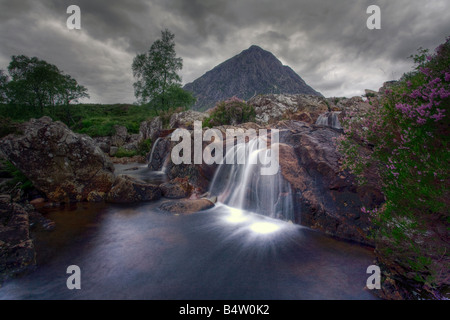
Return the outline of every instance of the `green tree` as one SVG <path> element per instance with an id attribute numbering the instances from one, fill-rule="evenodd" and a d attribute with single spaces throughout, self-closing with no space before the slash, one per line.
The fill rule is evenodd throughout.
<path id="1" fill-rule="evenodd" d="M 138 80 L 134 84 L 135 94 L 136 98 L 142 103 L 146 103 L 150 102 L 155 107 L 159 105 L 160 109 L 167 110 L 171 105 L 172 101 L 170 100 L 171 96 L 175 90 L 180 90 L 173 87 L 181 82 L 181 78 L 177 72 L 182 69 L 182 58 L 176 57 L 174 37 L 174 34 L 166 29 L 161 33 L 162 37 L 154 42 L 147 53 L 139 54 L 134 58 L 132 65 L 133 76 Z"/>
<path id="2" fill-rule="evenodd" d="M 177 84 L 173 84 L 167 88 L 165 92 L 155 97 L 148 105 L 156 110 L 161 107 L 161 103 L 163 100 L 167 103 L 167 107 L 161 108 L 162 110 L 175 109 L 180 109 L 178 108 L 186 109 L 190 106 L 194 104 L 196 100 L 192 93 L 181 88 L 181 85 Z"/>
<path id="3" fill-rule="evenodd" d="M 0 103 L 4 103 L 7 102 L 7 85 L 9 80 L 8 76 L 4 73 L 4 70 L 0 70 Z"/>
<path id="4" fill-rule="evenodd" d="M 35 57 L 30 58 L 21 54 L 20 56 L 13 56 L 8 68 L 11 79 L 7 84 L 6 93 L 9 103 L 29 105 L 38 107 L 42 114 L 44 106 L 52 106 L 64 104 L 68 104 L 72 101 L 89 96 L 85 87 L 78 84 L 77 81 L 70 76 L 65 74 L 54 65 L 48 63 Z"/>

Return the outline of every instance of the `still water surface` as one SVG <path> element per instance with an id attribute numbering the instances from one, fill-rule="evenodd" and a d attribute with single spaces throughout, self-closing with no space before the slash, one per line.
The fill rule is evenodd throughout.
<path id="1" fill-rule="evenodd" d="M 38 253 L 38 266 L 34 271 L 25 276 L 7 281 L 0 290 L 0 299 L 244 299 L 270 299 L 274 300 L 311 299 L 375 299 L 373 295 L 364 288 L 368 275 L 365 269 L 374 262 L 373 250 L 354 244 L 336 240 L 300 226 L 231 208 L 221 204 L 209 210 L 189 215 L 176 215 L 164 213 L 158 209 L 161 202 L 128 206 L 97 204 L 80 204 L 51 210 L 45 214 L 57 223 L 57 228 L 51 232 L 38 232 L 35 240 Z M 67 277 L 66 270 L 69 265 L 78 265 L 81 269 L 81 290 L 69 290 L 66 286 Z"/>

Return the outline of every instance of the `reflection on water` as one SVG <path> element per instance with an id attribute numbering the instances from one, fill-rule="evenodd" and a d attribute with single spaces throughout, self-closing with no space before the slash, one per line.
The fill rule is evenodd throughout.
<path id="1" fill-rule="evenodd" d="M 218 204 L 215 208 L 191 215 L 171 215 L 160 212 L 157 203 L 130 206 L 81 204 L 48 212 L 48 217 L 58 222 L 54 232 L 38 234 L 37 245 L 41 258 L 35 271 L 23 277 L 6 282 L 0 290 L 0 299 L 236 299 L 374 299 L 370 292 L 363 290 L 367 277 L 366 268 L 372 264 L 373 256 L 371 251 L 358 245 L 338 241 L 302 227 Z M 81 290 L 68 290 L 66 286 L 66 268 L 70 265 L 78 265 L 81 269 Z"/>
<path id="2" fill-rule="evenodd" d="M 145 182 L 157 185 L 167 182 L 167 175 L 162 171 L 153 171 L 149 169 L 147 164 L 137 163 L 131 163 L 127 164 L 114 164 L 115 170 L 115 175 L 125 174 L 132 177 L 136 178 Z"/>

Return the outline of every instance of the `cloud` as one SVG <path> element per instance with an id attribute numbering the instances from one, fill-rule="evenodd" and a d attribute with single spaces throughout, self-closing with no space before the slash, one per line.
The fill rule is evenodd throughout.
<path id="1" fill-rule="evenodd" d="M 420 46 L 432 49 L 444 41 L 450 27 L 448 15 L 450 4 L 447 0 L 437 0 L 426 2 L 415 0 L 365 0 L 361 1 L 345 0 L 336 1 L 326 0 L 311 1 L 301 0 L 230 0 L 226 1 L 194 0 L 155 0 L 151 1 L 131 0 L 92 1 L 88 0 L 52 0 L 48 1 L 2 0 L 0 4 L 0 69 L 6 69 L 12 54 L 24 54 L 38 57 L 56 65 L 88 88 L 91 95 L 91 102 L 114 103 L 135 101 L 132 85 L 131 63 L 135 54 L 147 51 L 152 42 L 159 38 L 161 29 L 167 28 L 174 32 L 177 54 L 183 58 L 184 67 L 181 73 L 184 83 L 192 81 L 220 63 L 254 44 L 274 53 L 283 63 L 288 65 L 310 85 L 327 96 L 348 96 L 362 94 L 365 88 L 378 89 L 384 81 L 399 77 L 411 68 L 412 62 L 406 58 Z M 80 6 L 82 14 L 82 30 L 67 30 L 65 25 L 67 17 L 66 8 L 72 4 Z M 375 3 L 381 7 L 381 30 L 367 30 L 366 25 L 366 7 Z"/>

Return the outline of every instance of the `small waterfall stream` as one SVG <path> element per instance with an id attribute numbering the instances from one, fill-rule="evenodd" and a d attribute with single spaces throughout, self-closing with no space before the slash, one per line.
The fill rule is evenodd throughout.
<path id="1" fill-rule="evenodd" d="M 263 152 L 263 159 L 269 157 L 271 151 L 268 147 L 259 149 L 258 138 L 255 138 L 246 143 L 239 144 L 227 151 L 227 158 L 231 152 L 237 161 L 233 164 L 221 164 L 217 170 L 210 187 L 210 194 L 217 197 L 219 201 L 233 208 L 242 209 L 274 218 L 293 222 L 294 218 L 292 193 L 290 185 L 283 177 L 280 169 L 275 175 L 261 175 L 260 170 L 263 165 L 254 160 Z"/>
<path id="2" fill-rule="evenodd" d="M 327 113 L 320 115 L 316 122 L 316 125 L 327 126 L 331 127 L 335 129 L 342 129 L 338 116 L 341 112 L 327 112 Z"/>
<path id="3" fill-rule="evenodd" d="M 165 139 L 161 137 L 159 137 L 153 144 L 148 163 L 148 168 L 153 171 L 158 171 L 165 172 L 166 166 L 167 166 L 166 161 L 167 155 L 167 151 L 169 147 L 170 142 Z"/>

